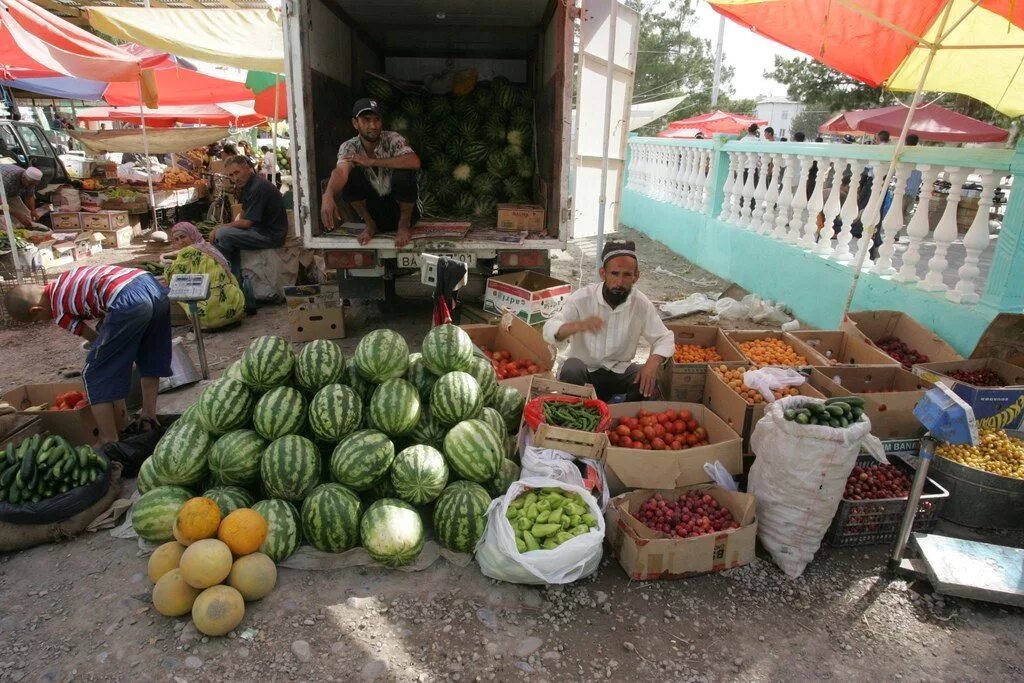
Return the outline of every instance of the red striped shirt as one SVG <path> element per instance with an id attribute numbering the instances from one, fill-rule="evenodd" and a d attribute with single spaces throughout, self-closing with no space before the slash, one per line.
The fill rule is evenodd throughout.
<path id="1" fill-rule="evenodd" d="M 111 265 L 75 268 L 58 276 L 56 280 L 46 285 L 46 293 L 50 302 L 51 314 L 57 325 L 77 335 L 81 335 L 83 321 L 94 319 L 106 313 L 116 297 L 127 284 L 137 277 L 144 274 L 142 270 Z"/>

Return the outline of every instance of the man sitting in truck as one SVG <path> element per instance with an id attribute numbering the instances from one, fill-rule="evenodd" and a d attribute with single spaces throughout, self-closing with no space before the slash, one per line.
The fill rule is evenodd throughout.
<path id="1" fill-rule="evenodd" d="M 560 311 L 543 326 L 543 337 L 559 349 L 569 345 L 568 355 L 559 372 L 558 380 L 577 385 L 592 384 L 600 400 L 616 402 L 648 400 L 657 394 L 657 377 L 659 366 L 674 354 L 674 336 L 665 326 L 652 302 L 634 286 L 640 274 L 634 242 L 629 241 L 606 243 L 602 252 L 601 282 L 591 284 L 576 291 L 566 300 Z M 651 352 L 643 366 L 633 362 L 641 336 L 651 345 Z"/>
<path id="2" fill-rule="evenodd" d="M 353 107 L 352 124 L 359 134 L 342 143 L 339 149 L 337 165 L 331 175 L 321 201 L 321 218 L 326 228 L 333 229 L 337 216 L 336 195 L 341 191 L 343 200 L 349 203 L 364 222 L 366 227 L 358 237 L 358 243 L 365 246 L 379 231 L 396 232 L 395 247 L 403 247 L 411 241 L 411 229 L 420 216 L 416 175 L 421 166 L 420 160 L 403 136 L 396 132 L 383 130 L 380 110 L 375 100 L 364 98 L 357 101 Z"/>

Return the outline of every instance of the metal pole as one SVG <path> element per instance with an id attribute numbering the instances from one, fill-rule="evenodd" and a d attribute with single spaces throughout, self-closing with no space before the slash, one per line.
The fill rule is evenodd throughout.
<path id="1" fill-rule="evenodd" d="M 21 269 L 19 261 L 19 251 L 16 242 L 16 237 L 10 212 L 6 191 L 1 181 L 0 183 L 0 201 L 2 201 L 2 211 L 4 220 L 6 224 L 6 230 L 11 250 L 11 254 L 15 272 L 16 283 L 21 284 Z"/>
<path id="2" fill-rule="evenodd" d="M 601 255 L 604 245 L 604 226 L 607 207 L 607 180 L 609 168 L 609 159 L 611 114 L 614 74 L 618 0 L 611 0 L 610 24 L 609 29 L 609 46 L 606 71 L 606 91 L 603 124 L 602 163 L 600 179 L 600 186 L 596 250 L 596 268 L 601 269 Z M 579 111 L 579 102 L 577 107 Z"/>
<path id="3" fill-rule="evenodd" d="M 894 549 L 888 563 L 888 569 L 894 572 L 899 566 L 911 533 L 918 509 L 919 500 L 926 482 L 928 469 L 933 458 L 935 442 L 929 437 L 922 438 L 916 472 L 914 477 Z"/>
<path id="4" fill-rule="evenodd" d="M 209 379 L 209 371 L 206 353 L 200 323 L 197 302 L 189 301 L 189 311 L 192 324 L 194 330 L 203 379 Z"/>
<path id="5" fill-rule="evenodd" d="M 723 52 L 723 48 L 725 24 L 725 17 L 721 15 L 718 30 L 718 36 L 713 81 L 711 100 L 711 106 L 713 110 L 716 107 L 719 97 Z"/>
<path id="6" fill-rule="evenodd" d="M 146 161 L 147 177 L 147 183 L 151 209 L 152 225 L 152 229 L 155 230 L 159 227 L 157 218 L 155 196 L 153 186 L 152 173 L 152 169 L 150 157 L 146 124 L 141 77 L 138 82 L 138 89 L 140 101 L 140 112 L 142 128 L 142 133 L 144 153 Z"/>
<path id="7" fill-rule="evenodd" d="M 276 179 L 278 174 L 277 163 L 278 143 L 277 128 L 279 117 L 279 83 L 280 75 L 275 73 L 274 96 L 274 115 L 272 125 L 272 140 L 274 160 L 274 172 L 269 180 L 276 185 Z"/>

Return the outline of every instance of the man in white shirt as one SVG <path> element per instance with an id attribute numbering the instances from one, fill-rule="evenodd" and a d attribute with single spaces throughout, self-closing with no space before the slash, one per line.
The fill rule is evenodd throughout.
<path id="1" fill-rule="evenodd" d="M 651 301 L 633 286 L 639 277 L 639 268 L 634 242 L 608 242 L 602 252 L 601 282 L 591 284 L 576 291 L 568 298 L 559 312 L 544 325 L 543 335 L 548 342 L 560 348 L 569 347 L 568 357 L 560 369 L 558 380 L 578 385 L 593 384 L 600 399 L 607 401 L 620 396 L 627 401 L 637 401 L 657 396 L 656 382 L 659 365 L 674 354 L 674 336 L 665 326 Z M 641 336 L 651 345 L 651 354 L 643 366 L 633 362 Z"/>

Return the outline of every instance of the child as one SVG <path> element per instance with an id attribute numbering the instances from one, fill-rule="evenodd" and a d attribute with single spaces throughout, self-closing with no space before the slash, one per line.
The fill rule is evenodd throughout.
<path id="1" fill-rule="evenodd" d="M 91 345 L 82 374 L 87 396 L 99 429 L 99 445 L 118 441 L 114 404 L 127 398 L 130 389 L 133 363 L 137 364 L 140 376 L 143 402 L 137 425 L 142 429 L 157 429 L 156 404 L 160 378 L 171 376 L 171 339 L 170 304 L 166 291 L 152 275 L 141 270 L 116 266 L 91 266 L 76 268 L 61 274 L 47 285 L 19 285 L 7 293 L 4 303 L 11 317 L 21 322 L 40 321 L 52 318 L 57 325 L 87 340 Z M 84 321 L 102 318 L 102 326 L 98 330 L 87 325 Z"/>

